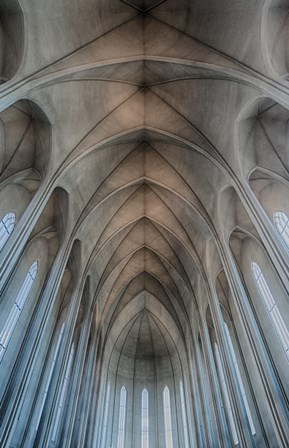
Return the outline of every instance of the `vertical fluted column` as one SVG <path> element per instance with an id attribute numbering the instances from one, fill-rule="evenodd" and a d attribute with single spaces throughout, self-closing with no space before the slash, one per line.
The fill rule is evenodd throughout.
<path id="1" fill-rule="evenodd" d="M 94 401 L 93 399 L 95 392 L 95 386 L 97 379 L 95 376 L 95 365 L 97 358 L 98 354 L 97 345 L 97 335 L 92 323 L 90 334 L 90 342 L 87 351 L 88 351 L 85 369 L 86 371 L 85 375 L 82 380 L 83 382 L 82 396 L 80 398 L 78 405 L 79 425 L 75 428 L 72 443 L 73 446 L 77 446 L 77 448 L 82 448 L 86 446 L 86 440 L 88 436 L 89 432 L 89 421 L 93 419 L 92 405 Z"/>
<path id="2" fill-rule="evenodd" d="M 285 395 L 275 367 L 272 361 L 269 357 L 263 338 L 258 326 L 256 324 L 256 320 L 252 309 L 249 302 L 246 289 L 240 277 L 235 261 L 228 244 L 225 241 L 219 248 L 225 272 L 232 295 L 232 299 L 239 314 L 240 321 L 244 329 L 245 334 L 249 342 L 254 360 L 258 369 L 259 375 L 258 382 L 261 382 L 267 398 L 271 417 L 270 420 L 274 428 L 275 433 L 279 446 L 286 448 L 289 444 L 287 410 L 286 406 L 280 398 Z"/>
<path id="3" fill-rule="evenodd" d="M 89 337 L 92 319 L 92 315 L 90 307 L 88 307 L 82 326 L 81 332 L 79 340 L 77 347 L 77 351 L 74 365 L 73 375 L 70 381 L 71 384 L 69 396 L 67 400 L 68 403 L 66 409 L 64 421 L 64 427 L 61 436 L 60 443 L 63 448 L 65 447 L 69 448 L 71 441 L 72 437 L 75 418 L 81 385 L 81 383 L 84 373 L 84 369 L 86 352 L 88 348 Z"/>
<path id="4" fill-rule="evenodd" d="M 19 224 L 15 228 L 5 246 L 1 252 L 0 267 L 0 294 L 3 289 L 11 273 L 26 245 L 32 231 L 47 203 L 50 197 L 51 191 L 46 181 L 39 187 L 39 189 L 29 204 L 22 216 Z"/>
<path id="5" fill-rule="evenodd" d="M 55 300 L 67 261 L 69 253 L 67 245 L 67 241 L 64 241 L 58 252 L 53 266 L 48 276 L 46 286 L 39 300 L 35 309 L 28 329 L 23 338 L 23 343 L 19 350 L 19 354 L 8 382 L 4 391 L 1 403 L 1 410 L 3 417 L 0 436 L 0 445 L 7 443 L 11 438 L 18 422 L 19 413 L 33 374 L 36 363 L 39 365 L 39 357 L 42 358 L 42 362 L 44 363 L 46 352 L 43 348 L 46 344 L 47 335 L 51 334 L 55 321 L 54 315 L 55 311 Z M 32 404 L 33 395 L 31 395 L 31 406 Z"/>
<path id="6" fill-rule="evenodd" d="M 212 293 L 211 298 L 211 310 L 215 333 L 221 358 L 220 361 L 222 364 L 226 382 L 227 385 L 231 403 L 240 446 L 246 447 L 255 446 L 255 444 L 250 431 L 250 427 L 243 401 L 233 368 L 231 360 L 231 357 L 224 331 L 223 318 L 218 299 L 215 293 L 212 284 L 211 286 Z"/>
<path id="7" fill-rule="evenodd" d="M 57 364 L 56 363 L 54 374 L 54 380 L 51 385 L 49 393 L 49 399 L 47 405 L 47 410 L 45 418 L 42 424 L 43 430 L 37 441 L 38 446 L 47 447 L 56 445 L 52 443 L 52 436 L 56 419 L 58 406 L 64 382 L 66 371 L 69 361 L 71 348 L 75 332 L 75 327 L 81 302 L 82 292 L 82 280 L 79 274 L 75 287 L 67 315 L 64 334 Z"/>
<path id="8" fill-rule="evenodd" d="M 210 383 L 212 395 L 214 406 L 214 410 L 216 418 L 218 440 L 219 446 L 231 447 L 231 441 L 230 437 L 228 433 L 228 427 L 226 423 L 226 419 L 223 406 L 220 389 L 220 385 L 218 380 L 211 343 L 206 323 L 202 322 L 200 333 L 201 339 L 204 349 L 204 353 L 205 363 L 209 376 Z"/>
<path id="9" fill-rule="evenodd" d="M 266 213 L 245 179 L 242 181 L 242 186 L 239 190 L 239 196 L 263 243 L 264 247 L 270 256 L 272 263 L 276 270 L 287 292 L 289 293 L 289 255 L 277 234 L 277 230 L 275 230 Z"/>
<path id="10" fill-rule="evenodd" d="M 205 438 L 206 440 L 206 424 L 204 421 L 205 417 L 202 411 L 202 407 L 201 400 L 202 400 L 199 382 L 198 380 L 197 364 L 198 364 L 195 346 L 192 346 L 189 351 L 188 355 L 188 359 L 190 379 L 191 389 L 192 391 L 191 396 L 193 407 L 195 434 L 196 443 L 201 447 L 206 445 Z"/>
<path id="11" fill-rule="evenodd" d="M 205 365 L 204 365 L 200 347 L 197 340 L 195 345 L 196 349 L 196 354 L 197 376 L 199 384 L 201 399 L 201 410 L 204 416 L 206 426 L 207 442 L 206 446 L 213 447 L 216 440 L 220 443 L 220 439 L 217 428 L 216 422 L 217 414 L 214 413 L 214 420 L 211 414 L 214 408 L 210 405 L 214 403 L 209 403 L 208 397 L 211 391 L 209 384 L 205 380 Z"/>

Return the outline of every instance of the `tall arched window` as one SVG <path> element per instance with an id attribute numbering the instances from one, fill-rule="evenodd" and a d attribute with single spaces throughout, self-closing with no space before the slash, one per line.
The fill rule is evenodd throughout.
<path id="1" fill-rule="evenodd" d="M 36 427 L 36 431 L 38 428 L 39 424 L 43 410 L 47 396 L 52 377 L 56 362 L 61 343 L 65 325 L 64 321 L 61 327 L 56 346 L 54 353 L 52 362 L 49 369 L 49 373 L 45 389 L 44 394 L 39 412 Z"/>
<path id="2" fill-rule="evenodd" d="M 184 441 L 185 445 L 184 446 L 185 448 L 189 448 L 188 430 L 187 423 L 187 416 L 185 402 L 184 394 L 184 390 L 182 381 L 180 381 L 180 397 L 181 401 L 182 419 L 183 425 Z"/>
<path id="3" fill-rule="evenodd" d="M 73 342 L 71 347 L 68 361 L 65 372 L 64 380 L 61 392 L 59 399 L 56 415 L 55 423 L 52 435 L 52 441 L 55 442 L 56 440 L 57 435 L 61 419 L 61 415 L 63 411 L 65 403 L 66 396 L 67 394 L 70 377 L 73 364 L 74 352 L 74 344 Z"/>
<path id="4" fill-rule="evenodd" d="M 244 405 L 249 422 L 250 427 L 252 435 L 256 434 L 256 432 L 253 421 L 246 394 L 238 365 L 232 341 L 228 327 L 226 323 L 224 321 L 225 332 L 229 347 L 230 352 L 234 367 L 236 375 L 242 396 Z"/>
<path id="5" fill-rule="evenodd" d="M 173 444 L 172 425 L 171 410 L 170 397 L 170 393 L 169 389 L 166 385 L 163 392 L 164 416 L 165 430 L 165 434 L 166 448 L 173 448 Z"/>
<path id="6" fill-rule="evenodd" d="M 118 439 L 117 448 L 124 448 L 125 436 L 126 415 L 126 411 L 127 391 L 124 385 L 121 389 L 120 394 L 120 401 L 119 416 L 118 435 Z"/>
<path id="7" fill-rule="evenodd" d="M 142 406 L 141 427 L 141 432 L 142 448 L 149 448 L 149 397 L 147 389 L 145 388 L 142 392 Z"/>
<path id="8" fill-rule="evenodd" d="M 110 398 L 111 388 L 111 384 L 112 383 L 108 382 L 107 387 L 105 402 L 104 413 L 103 425 L 102 440 L 102 448 L 105 448 L 106 444 L 107 433 L 108 421 L 109 410 Z"/>
<path id="9" fill-rule="evenodd" d="M 273 220 L 278 232 L 282 238 L 288 248 L 289 248 L 289 218 L 284 212 L 280 211 L 277 211 L 273 213 Z"/>
<path id="10" fill-rule="evenodd" d="M 252 271 L 254 279 L 260 295 L 265 305 L 278 337 L 286 354 L 289 360 L 289 333 L 287 328 L 276 303 L 263 274 L 259 266 L 256 262 L 252 262 Z"/>
<path id="11" fill-rule="evenodd" d="M 5 214 L 3 218 L 1 219 L 0 224 L 0 251 L 1 251 L 12 232 L 15 226 L 16 220 L 16 216 L 14 212 L 10 212 L 6 214 Z"/>
<path id="12" fill-rule="evenodd" d="M 221 386 L 222 387 L 225 404 L 229 421 L 229 425 L 231 430 L 232 437 L 234 445 L 238 444 L 238 439 L 236 427 L 232 410 L 231 402 L 230 401 L 229 394 L 226 382 L 222 364 L 221 362 L 219 350 L 217 343 L 215 343 L 215 354 L 220 378 Z"/>
<path id="13" fill-rule="evenodd" d="M 1 363 L 6 351 L 8 345 L 15 329 L 21 313 L 27 299 L 36 277 L 38 272 L 38 262 L 35 261 L 31 266 L 27 274 L 20 290 L 16 297 L 12 308 L 4 326 L 0 334 L 0 363 Z"/>

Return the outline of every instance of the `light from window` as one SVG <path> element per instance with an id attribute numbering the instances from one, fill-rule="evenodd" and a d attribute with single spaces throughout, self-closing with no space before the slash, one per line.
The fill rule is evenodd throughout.
<path id="1" fill-rule="evenodd" d="M 1 219 L 0 224 L 0 251 L 1 251 L 12 232 L 15 226 L 16 220 L 16 216 L 14 212 L 9 212 Z"/>
<path id="2" fill-rule="evenodd" d="M 73 342 L 71 347 L 68 361 L 65 372 L 64 380 L 61 392 L 59 399 L 56 415 L 55 423 L 52 435 L 52 441 L 55 443 L 61 419 L 61 415 L 64 409 L 65 401 L 67 393 L 70 377 L 73 363 L 74 353 L 74 344 Z"/>
<path id="3" fill-rule="evenodd" d="M 12 309 L 0 334 L 0 363 L 1 363 L 6 351 L 8 345 L 15 329 L 21 313 L 27 299 L 36 277 L 38 272 L 38 262 L 34 262 L 31 266 L 27 274 L 20 290 L 14 302 Z"/>
<path id="4" fill-rule="evenodd" d="M 238 444 L 238 438 L 235 423 L 233 414 L 227 386 L 223 369 L 220 357 L 219 349 L 217 343 L 215 343 L 215 352 L 218 369 L 221 383 L 221 386 L 223 391 L 224 399 L 228 417 L 234 445 Z"/>
<path id="5" fill-rule="evenodd" d="M 280 211 L 276 211 L 273 215 L 273 220 L 278 232 L 282 238 L 288 248 L 289 248 L 289 218 L 284 212 Z"/>
<path id="6" fill-rule="evenodd" d="M 35 428 L 37 431 L 40 421 L 41 417 L 45 403 L 47 396 L 52 377 L 56 362 L 58 353 L 59 351 L 65 325 L 65 322 L 63 322 L 58 338 L 56 347 L 54 353 L 53 359 L 51 364 L 50 366 L 49 373 L 45 389 L 43 398 L 39 412 L 37 423 Z"/>
<path id="7" fill-rule="evenodd" d="M 188 430 L 187 423 L 187 417 L 185 403 L 184 394 L 184 390 L 182 381 L 180 381 L 180 394 L 181 402 L 182 416 L 183 428 L 184 436 L 185 448 L 189 448 Z"/>
<path id="8" fill-rule="evenodd" d="M 142 448 L 149 448 L 149 398 L 147 389 L 145 388 L 142 392 L 142 411 L 141 424 L 142 444 Z"/>
<path id="9" fill-rule="evenodd" d="M 125 387 L 124 386 L 121 388 L 120 397 L 119 420 L 118 433 L 118 441 L 117 448 L 124 448 L 125 434 L 126 414 L 126 409 L 127 391 Z"/>
<path id="10" fill-rule="evenodd" d="M 107 435 L 108 419 L 109 410 L 110 398 L 111 388 L 111 384 L 112 383 L 108 382 L 107 387 L 105 403 L 104 416 L 103 424 L 102 443 L 102 447 L 105 448 L 106 439 Z"/>
<path id="11" fill-rule="evenodd" d="M 272 322 L 275 330 L 284 350 L 289 360 L 289 333 L 287 328 L 276 303 L 263 274 L 259 266 L 256 262 L 252 262 L 252 271 L 255 282 L 261 297 L 262 298 Z"/>
<path id="12" fill-rule="evenodd" d="M 172 425 L 171 410 L 170 397 L 170 393 L 169 389 L 166 385 L 163 392 L 164 416 L 165 430 L 165 434 L 166 448 L 173 448 L 173 444 Z"/>
<path id="13" fill-rule="evenodd" d="M 243 383 L 235 354 L 234 348 L 233 345 L 228 327 L 226 323 L 224 321 L 225 332 L 228 343 L 231 356 L 235 370 L 238 382 L 243 400 L 244 405 L 249 422 L 250 427 L 252 435 L 256 434 L 256 432 L 253 421 L 251 413 L 246 395 Z"/>

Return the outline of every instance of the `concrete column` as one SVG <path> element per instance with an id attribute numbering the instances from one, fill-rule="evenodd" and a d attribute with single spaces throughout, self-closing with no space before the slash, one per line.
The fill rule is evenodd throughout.
<path id="1" fill-rule="evenodd" d="M 51 195 L 51 190 L 45 181 L 40 187 L 23 214 L 21 218 L 21 222 L 15 228 L 2 251 L 0 262 L 0 294 L 3 289 L 21 254 L 22 253 L 32 231 L 47 203 Z"/>
<path id="2" fill-rule="evenodd" d="M 218 377 L 217 375 L 215 362 L 213 356 L 211 343 L 206 323 L 201 322 L 201 326 L 200 333 L 201 339 L 204 349 L 204 357 L 205 363 L 209 376 L 210 383 L 212 395 L 214 406 L 214 410 L 216 418 L 218 439 L 219 446 L 231 447 L 231 440 L 229 435 L 227 422 L 225 413 L 224 412 L 223 404 Z"/>
<path id="3" fill-rule="evenodd" d="M 240 445 L 246 447 L 255 446 L 254 440 L 251 435 L 249 423 L 244 405 L 235 375 L 230 357 L 231 357 L 224 331 L 223 318 L 219 304 L 219 302 L 213 287 L 211 284 L 212 295 L 211 296 L 211 313 L 214 324 L 214 328 L 221 358 L 221 361 L 227 385 L 233 412 Z"/>
<path id="4" fill-rule="evenodd" d="M 69 252 L 60 248 L 51 271 L 43 294 L 36 307 L 27 332 L 24 337 L 21 349 L 6 387 L 2 400 L 2 405 L 5 401 L 7 395 L 7 405 L 4 418 L 2 422 L 0 440 L 3 445 L 10 440 L 18 423 L 18 417 L 36 365 L 41 357 L 43 363 L 47 352 L 43 348 L 45 345 L 45 340 L 52 330 L 55 323 L 55 317 L 52 316 L 55 312 L 54 303 L 65 267 Z M 30 406 L 32 403 L 33 395 L 31 395 L 31 401 Z"/>
<path id="5" fill-rule="evenodd" d="M 239 197 L 255 227 L 256 228 L 263 243 L 264 247 L 267 251 L 272 261 L 272 264 L 275 268 L 288 294 L 289 292 L 289 257 L 288 253 L 278 237 L 277 232 L 260 203 L 247 183 L 245 179 L 242 182 L 242 187 L 239 188 Z"/>
<path id="6" fill-rule="evenodd" d="M 82 378 L 82 389 L 78 403 L 77 415 L 78 423 L 74 429 L 74 432 L 71 444 L 80 448 L 84 448 L 86 445 L 87 436 L 89 432 L 89 420 L 93 418 L 92 412 L 93 406 L 93 398 L 95 391 L 95 387 L 96 379 L 94 373 L 95 362 L 97 357 L 97 342 L 94 336 L 96 332 L 93 330 L 93 321 L 90 332 L 90 341 L 87 350 L 87 357 L 84 368 L 84 372 Z"/>
<path id="7" fill-rule="evenodd" d="M 73 374 L 70 381 L 71 385 L 67 401 L 67 406 L 65 412 L 65 416 L 64 425 L 61 436 L 60 443 L 63 448 L 70 446 L 73 430 L 79 397 L 80 390 L 81 386 L 81 380 L 84 374 L 85 357 L 87 349 L 88 349 L 87 344 L 88 344 L 92 318 L 92 315 L 89 308 L 86 316 L 82 325 L 81 333 L 79 339 L 77 347 L 77 351 L 74 364 Z"/>
<path id="8" fill-rule="evenodd" d="M 70 351 L 72 345 L 78 313 L 81 303 L 81 294 L 82 290 L 81 285 L 82 281 L 81 276 L 79 276 L 73 293 L 66 320 L 66 324 L 60 351 L 59 356 L 59 361 L 55 367 L 55 378 L 51 386 L 50 396 L 47 404 L 48 408 L 47 414 L 42 426 L 43 430 L 42 434 L 40 434 L 37 442 L 39 446 L 47 447 L 52 446 L 57 446 L 52 441 L 52 437 L 57 411 L 59 401 L 66 371 L 67 365 L 69 361 Z"/>
<path id="9" fill-rule="evenodd" d="M 279 380 L 277 372 L 268 355 L 266 348 L 266 344 L 256 324 L 256 320 L 252 309 L 249 303 L 246 288 L 241 279 L 233 256 L 227 243 L 224 243 L 220 251 L 225 273 L 232 293 L 232 297 L 239 314 L 244 330 L 245 334 L 249 341 L 253 357 L 256 363 L 259 374 L 259 378 L 251 378 L 252 382 L 257 381 L 259 386 L 262 384 L 267 401 L 266 409 L 270 415 L 270 419 L 266 423 L 267 428 L 272 425 L 274 428 L 274 432 L 277 439 L 275 443 L 284 448 L 289 445 L 288 433 L 285 428 L 288 427 L 286 405 L 279 399 L 283 396 L 282 385 Z M 274 437 L 271 432 L 270 437 Z"/>

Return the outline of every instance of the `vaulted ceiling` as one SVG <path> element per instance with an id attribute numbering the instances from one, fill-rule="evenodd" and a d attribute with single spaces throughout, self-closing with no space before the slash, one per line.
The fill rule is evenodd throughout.
<path id="1" fill-rule="evenodd" d="M 206 288 L 210 257 L 210 240 L 218 241 L 222 226 L 220 194 L 228 185 L 238 189 L 242 180 L 247 178 L 256 160 L 256 155 L 246 153 L 251 120 L 280 103 L 280 110 L 287 95 L 285 88 L 289 56 L 283 24 L 288 12 L 284 1 L 275 11 L 270 1 L 192 0 L 110 0 L 66 0 L 19 0 L 23 16 L 15 9 L 6 14 L 12 20 L 21 20 L 23 25 L 11 44 L 11 71 L 18 59 L 18 71 L 1 92 L 7 106 L 15 107 L 24 118 L 28 114 L 19 101 L 29 100 L 33 107 L 39 106 L 51 124 L 51 150 L 41 143 L 43 151 L 35 157 L 48 160 L 43 181 L 49 190 L 61 186 L 69 195 L 69 211 L 67 228 L 82 244 L 82 273 L 90 275 L 97 309 L 96 318 L 102 325 L 104 338 L 110 331 L 112 347 L 124 332 L 153 333 L 148 337 L 153 341 L 166 326 L 176 347 L 189 331 L 188 324 L 198 312 L 199 291 Z M 281 62 L 275 57 L 276 49 L 284 55 Z M 257 111 L 259 105 L 267 96 L 270 100 Z M 240 138 L 241 126 L 249 131 Z M 19 137 L 18 152 L 24 135 L 24 131 Z"/>

